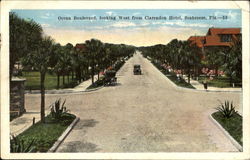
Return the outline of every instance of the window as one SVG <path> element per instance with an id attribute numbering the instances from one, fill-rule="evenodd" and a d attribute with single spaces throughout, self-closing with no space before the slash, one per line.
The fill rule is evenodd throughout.
<path id="1" fill-rule="evenodd" d="M 224 35 L 220 35 L 221 41 L 222 42 L 231 42 L 232 38 L 232 35 L 230 34 L 222 34 Z"/>

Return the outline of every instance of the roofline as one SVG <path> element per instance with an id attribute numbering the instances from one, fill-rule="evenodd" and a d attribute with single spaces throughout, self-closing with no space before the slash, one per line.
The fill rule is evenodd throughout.
<path id="1" fill-rule="evenodd" d="M 210 30 L 210 28 L 219 29 L 242 29 L 240 28 L 233 27 L 231 28 L 221 27 L 223 28 L 219 27 L 209 27 Z"/>

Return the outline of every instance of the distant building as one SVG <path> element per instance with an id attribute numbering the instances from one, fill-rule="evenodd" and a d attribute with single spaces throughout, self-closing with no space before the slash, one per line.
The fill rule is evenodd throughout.
<path id="1" fill-rule="evenodd" d="M 241 35 L 241 29 L 239 28 L 209 28 L 208 32 L 207 32 L 206 36 L 192 36 L 188 38 L 188 42 L 189 41 L 192 43 L 190 44 L 194 44 L 198 47 L 204 49 L 204 48 L 213 47 L 228 47 L 232 45 L 233 45 L 233 39 L 237 39 L 238 36 Z"/>
<path id="2" fill-rule="evenodd" d="M 83 43 L 78 43 L 75 45 L 75 49 L 78 50 L 86 51 L 86 45 Z"/>

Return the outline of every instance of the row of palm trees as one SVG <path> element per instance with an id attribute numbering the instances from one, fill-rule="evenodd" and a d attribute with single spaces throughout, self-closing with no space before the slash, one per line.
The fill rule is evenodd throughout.
<path id="1" fill-rule="evenodd" d="M 174 70 L 181 70 L 181 72 L 188 75 L 188 82 L 190 82 L 191 73 L 192 74 L 196 74 L 201 66 L 200 67 L 202 55 L 201 57 L 201 51 L 198 47 L 192 46 L 190 45 L 188 41 L 182 41 L 175 39 L 174 39 L 166 45 L 157 45 L 149 47 L 141 47 L 142 53 L 145 57 L 149 56 L 150 57 L 155 61 L 156 61 L 171 67 Z"/>
<path id="2" fill-rule="evenodd" d="M 195 77 L 199 76 L 202 72 L 202 68 L 208 68 L 215 71 L 215 76 L 218 76 L 218 70 L 220 70 L 227 75 L 230 79 L 231 86 L 233 82 L 241 83 L 242 75 L 242 42 L 240 34 L 235 40 L 234 38 L 232 45 L 229 47 L 210 47 L 203 50 L 195 45 L 191 45 L 190 41 L 183 41 L 175 39 L 171 41 L 166 45 L 156 45 L 148 47 L 141 47 L 140 49 L 145 57 L 149 56 L 155 61 L 156 61 L 171 67 L 174 70 L 181 70 L 181 73 L 188 75 L 188 83 L 190 83 L 190 78 L 192 74 Z"/>
<path id="3" fill-rule="evenodd" d="M 88 40 L 84 43 L 78 44 L 75 47 L 71 44 L 62 45 L 54 41 L 51 37 L 44 34 L 41 25 L 31 20 L 26 20 L 18 17 L 15 13 L 11 12 L 10 15 L 10 80 L 13 73 L 15 63 L 20 62 L 23 67 L 32 69 L 40 73 L 40 81 L 41 103 L 41 122 L 45 122 L 45 75 L 50 71 L 54 72 L 57 76 L 58 89 L 60 82 L 60 76 L 63 76 L 63 82 L 66 75 L 69 79 L 70 74 L 80 82 L 90 74 L 92 78 L 92 83 L 94 83 L 94 75 L 97 74 L 99 79 L 99 72 L 115 65 L 126 58 L 132 56 L 135 50 L 135 47 L 122 44 L 116 44 L 104 43 L 99 40 L 95 39 Z"/>

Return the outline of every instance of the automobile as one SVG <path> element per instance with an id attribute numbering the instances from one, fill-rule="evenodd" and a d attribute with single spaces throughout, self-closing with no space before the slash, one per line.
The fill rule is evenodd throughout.
<path id="1" fill-rule="evenodd" d="M 104 86 L 115 85 L 117 82 L 116 71 L 114 70 L 107 70 L 104 75 Z"/>
<path id="2" fill-rule="evenodd" d="M 133 69 L 134 75 L 139 75 L 137 74 L 141 75 L 141 69 L 140 65 L 136 64 L 135 66 L 134 64 L 134 71 Z"/>

